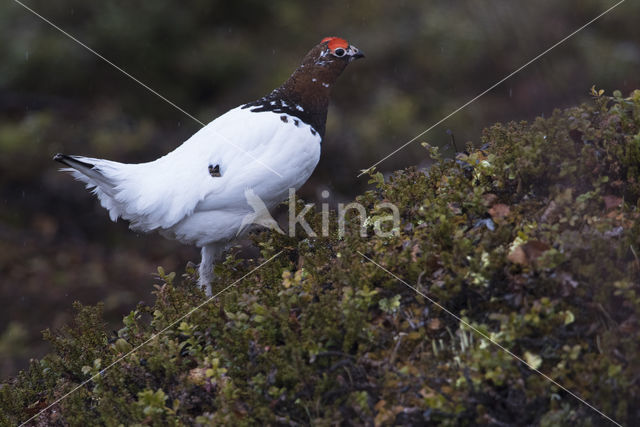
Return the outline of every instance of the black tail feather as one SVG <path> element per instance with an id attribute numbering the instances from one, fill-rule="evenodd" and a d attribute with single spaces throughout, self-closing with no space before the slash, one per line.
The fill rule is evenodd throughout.
<path id="1" fill-rule="evenodd" d="M 104 175 L 101 169 L 94 164 L 86 161 L 89 160 L 93 160 L 100 161 L 97 159 L 93 159 L 82 157 L 66 155 L 59 153 L 53 157 L 53 160 L 57 161 L 74 170 L 74 176 L 84 182 L 92 186 L 98 186 L 103 192 L 112 197 L 113 197 L 115 184 L 109 177 Z"/>
<path id="2" fill-rule="evenodd" d="M 89 163 L 83 162 L 78 160 L 73 156 L 66 155 L 61 153 L 57 153 L 53 158 L 53 160 L 57 161 L 65 165 L 73 168 L 74 164 L 83 166 L 87 168 L 91 169 L 95 166 Z"/>

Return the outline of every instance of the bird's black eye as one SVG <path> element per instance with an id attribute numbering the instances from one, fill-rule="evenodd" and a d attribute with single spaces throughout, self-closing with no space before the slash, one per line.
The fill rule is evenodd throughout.
<path id="1" fill-rule="evenodd" d="M 346 51 L 342 48 L 338 48 L 334 50 L 334 52 L 335 56 L 340 57 L 344 56 L 345 52 Z"/>

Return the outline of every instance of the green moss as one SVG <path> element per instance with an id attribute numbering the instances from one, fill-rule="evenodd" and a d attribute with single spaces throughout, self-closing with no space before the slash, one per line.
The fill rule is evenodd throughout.
<path id="1" fill-rule="evenodd" d="M 330 425 L 346 418 L 358 424 L 385 423 L 463 425 L 498 423 L 555 425 L 576 422 L 599 425 L 604 418 L 513 358 L 358 254 L 362 252 L 503 346 L 618 421 L 629 424 L 640 419 L 638 406 L 640 287 L 640 91 L 635 91 L 629 98 L 596 96 L 593 102 L 526 123 L 498 124 L 484 131 L 480 149 L 469 148 L 454 159 L 443 159 L 430 149 L 437 162 L 427 171 L 409 168 L 384 179 L 376 173 L 371 177 L 377 187 L 356 199 L 371 211 L 382 200 L 399 206 L 402 222 L 397 234 L 379 239 L 372 234 L 373 220 L 367 222 L 370 238 L 360 237 L 358 222 L 347 214 L 347 235 L 313 238 L 265 233 L 254 236 L 262 258 L 244 262 L 231 254 L 218 269 L 220 290 L 283 248 L 284 253 L 175 326 L 164 330 L 174 321 L 204 300 L 190 269 L 181 279 L 158 269 L 164 284 L 157 287 L 154 307 L 141 305 L 123 319 L 123 327 L 113 336 L 104 331 L 100 307 L 79 306 L 76 324 L 57 333 L 45 332 L 55 351 L 0 388 L 0 424 L 14 424 L 23 421 L 88 378 L 94 378 L 41 417 L 50 423 L 91 424 L 249 425 L 257 423 Z M 110 363 L 145 342 L 147 343 L 106 371 Z M 321 214 L 316 212 L 309 222 L 313 229 L 320 229 Z"/>

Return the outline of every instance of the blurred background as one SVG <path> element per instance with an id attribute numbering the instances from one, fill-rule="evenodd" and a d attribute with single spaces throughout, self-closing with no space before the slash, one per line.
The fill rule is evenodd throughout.
<path id="1" fill-rule="evenodd" d="M 319 2 L 241 0 L 137 1 L 23 0 L 28 5 L 205 123 L 231 108 L 263 96 L 286 79 L 309 49 L 326 36 L 342 36 L 364 51 L 368 57 L 351 65 L 335 86 L 321 162 L 300 194 L 309 201 L 319 201 L 322 190 L 330 190 L 333 202 L 347 200 L 367 188 L 367 177 L 356 178 L 357 174 L 617 2 L 600 0 L 483 0 L 398 1 L 330 0 Z M 188 261 L 199 262 L 199 251 L 153 235 L 136 235 L 122 222 L 114 223 L 82 185 L 60 171 L 51 158 L 58 151 L 129 162 L 150 161 L 171 150 L 200 128 L 198 124 L 11 0 L 0 2 L 0 262 L 0 379 L 5 379 L 48 350 L 39 332 L 46 327 L 57 329 L 73 315 L 71 305 L 76 299 L 87 305 L 103 300 L 107 321 L 114 325 L 141 300 L 149 302 L 157 265 L 181 275 Z M 588 100 L 590 86 L 627 93 L 640 86 L 640 2 L 628 1 L 379 166 L 385 172 L 425 162 L 424 140 L 453 155 L 452 135 L 460 150 L 468 140 L 478 144 L 483 127 L 497 121 L 524 120 Z"/>

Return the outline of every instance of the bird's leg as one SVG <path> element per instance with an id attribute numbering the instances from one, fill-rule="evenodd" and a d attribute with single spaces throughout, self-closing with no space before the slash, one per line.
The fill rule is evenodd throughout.
<path id="1" fill-rule="evenodd" d="M 199 279 L 198 283 L 200 287 L 204 287 L 205 293 L 208 297 L 212 295 L 211 283 L 215 277 L 214 270 L 215 262 L 220 259 L 226 248 L 226 244 L 219 243 L 215 243 L 202 247 L 201 253 L 202 257 L 199 267 Z"/>

